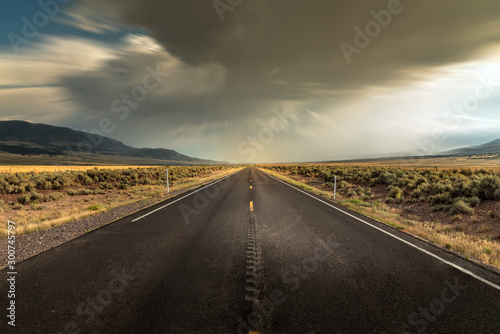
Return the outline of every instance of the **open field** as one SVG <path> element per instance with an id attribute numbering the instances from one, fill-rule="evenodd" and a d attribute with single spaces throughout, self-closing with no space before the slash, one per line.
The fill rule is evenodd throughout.
<path id="1" fill-rule="evenodd" d="M 369 166 L 390 167 L 413 168 L 436 168 L 440 169 L 457 168 L 469 168 L 475 170 L 479 169 L 500 170 L 500 156 L 496 155 L 484 155 L 482 156 L 443 157 L 429 158 L 383 158 L 377 159 L 355 160 L 350 161 L 306 163 L 303 165 L 324 165 L 355 166 Z"/>
<path id="2" fill-rule="evenodd" d="M 338 175 L 336 202 L 350 209 L 441 246 L 500 268 L 500 172 L 466 169 L 442 169 L 403 168 L 327 165 L 265 165 L 260 168 L 282 179 L 327 198 L 333 201 L 334 175 Z"/>
<path id="3" fill-rule="evenodd" d="M 89 165 L 75 166 L 68 166 L 46 165 L 35 165 L 31 166 L 23 165 L 10 166 L 6 165 L 0 165 L 0 173 L 24 173 L 33 172 L 37 173 L 42 172 L 80 171 L 86 171 L 92 169 L 108 169 L 113 170 L 120 169 L 137 168 L 141 168 L 160 167 L 158 166 L 119 166 L 115 165 L 111 166 L 93 166 Z"/>
<path id="4" fill-rule="evenodd" d="M 167 192 L 165 167 L 129 168 L 116 169 L 113 165 L 113 169 L 96 167 L 91 169 L 63 171 L 45 171 L 37 173 L 30 172 L 4 173 L 0 173 L 0 211 L 5 220 L 0 231 L 0 236 L 5 237 L 7 232 L 7 220 L 16 222 L 17 235 L 43 230 L 124 205 L 150 198 L 164 199 L 170 196 Z M 194 187 L 229 174 L 241 168 L 232 166 L 169 166 L 170 193 L 184 189 Z"/>
<path id="5" fill-rule="evenodd" d="M 4 152 L 0 152 L 0 166 L 34 166 L 38 165 L 53 166 L 86 166 L 90 165 L 95 166 L 155 166 L 166 165 L 189 166 L 195 164 L 217 164 L 217 162 L 201 161 L 200 162 L 179 160 L 157 159 L 145 157 L 135 157 L 115 155 L 106 155 L 90 153 L 83 153 L 76 155 L 63 155 L 29 154 L 23 155 Z"/>

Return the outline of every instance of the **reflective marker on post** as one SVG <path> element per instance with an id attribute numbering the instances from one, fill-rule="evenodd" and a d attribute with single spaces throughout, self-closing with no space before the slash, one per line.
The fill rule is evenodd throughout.
<path id="1" fill-rule="evenodd" d="M 167 193 L 169 193 L 169 179 L 168 168 L 166 169 L 167 183 Z"/>
<path id="2" fill-rule="evenodd" d="M 335 201 L 336 197 L 336 187 L 337 181 L 337 177 L 335 174 L 334 179 L 334 196 L 333 198 Z"/>

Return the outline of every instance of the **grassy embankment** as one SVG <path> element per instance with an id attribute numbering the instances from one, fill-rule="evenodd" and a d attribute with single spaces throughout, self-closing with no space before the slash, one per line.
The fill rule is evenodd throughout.
<path id="1" fill-rule="evenodd" d="M 55 172 L 0 173 L 0 212 L 4 220 L 3 226 L 0 230 L 0 237 L 5 237 L 7 233 L 7 220 L 14 221 L 16 225 L 16 235 L 44 230 L 119 207 L 125 205 L 148 199 L 161 200 L 169 197 L 173 192 L 189 189 L 211 181 L 229 174 L 241 168 L 229 166 L 205 166 L 183 167 L 169 167 L 170 189 L 171 194 L 167 194 L 165 167 L 131 168 L 112 169 L 108 168 L 96 168 L 78 171 L 70 170 Z"/>
<path id="2" fill-rule="evenodd" d="M 268 173 L 301 188 L 324 197 L 329 200 L 333 200 L 333 175 L 339 175 L 337 198 L 336 203 L 354 211 L 445 248 L 462 254 L 467 258 L 481 261 L 500 268 L 500 173 L 482 170 L 472 171 L 468 169 L 456 170 L 419 169 L 409 168 L 389 168 L 354 166 L 313 166 L 309 165 L 293 166 L 268 166 L 260 166 Z"/>

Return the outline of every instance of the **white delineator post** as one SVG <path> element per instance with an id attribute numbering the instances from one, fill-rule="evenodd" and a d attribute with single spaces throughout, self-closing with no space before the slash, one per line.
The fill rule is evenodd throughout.
<path id="1" fill-rule="evenodd" d="M 336 193 L 337 181 L 337 177 L 335 174 L 334 179 L 334 194 L 333 198 L 335 201 L 336 197 Z"/>
<path id="2" fill-rule="evenodd" d="M 169 193 L 169 179 L 168 168 L 166 169 L 167 183 L 167 193 Z"/>

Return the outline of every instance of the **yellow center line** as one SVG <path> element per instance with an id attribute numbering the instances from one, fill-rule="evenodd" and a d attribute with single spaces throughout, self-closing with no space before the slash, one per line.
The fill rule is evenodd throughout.
<path id="1" fill-rule="evenodd" d="M 252 189 L 252 185 L 250 185 L 250 189 Z"/>
<path id="2" fill-rule="evenodd" d="M 250 211 L 253 211 L 253 201 L 250 201 Z"/>

